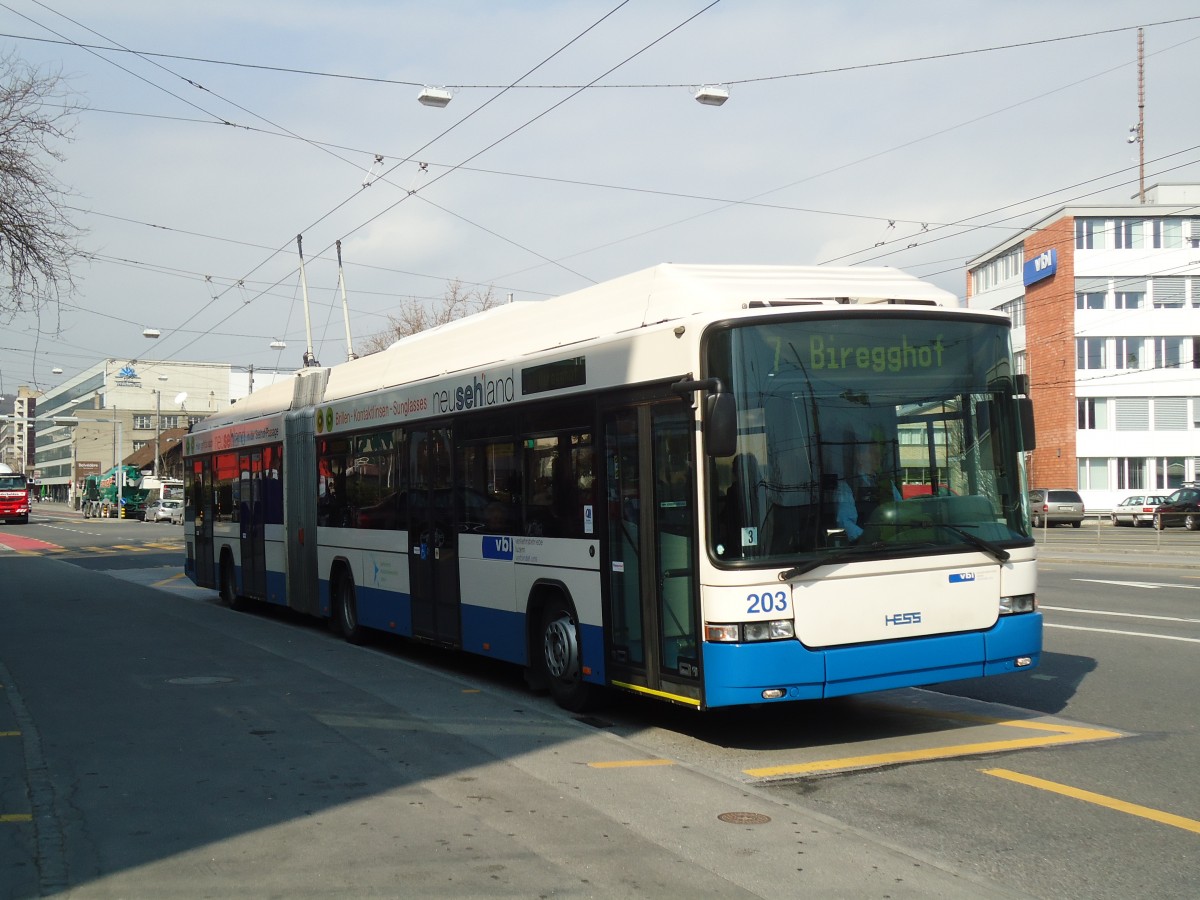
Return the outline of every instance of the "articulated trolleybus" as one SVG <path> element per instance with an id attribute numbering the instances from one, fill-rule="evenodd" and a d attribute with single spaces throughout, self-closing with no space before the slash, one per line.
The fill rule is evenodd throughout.
<path id="1" fill-rule="evenodd" d="M 187 573 L 236 607 L 258 600 L 326 618 L 352 642 L 374 629 L 519 664 L 566 709 L 581 709 L 600 686 L 617 687 L 700 709 L 836 696 L 1011 672 L 1038 664 L 1042 635 L 1022 455 L 1032 447 L 1032 414 L 1023 379 L 1014 374 L 1007 317 L 957 308 L 953 295 L 892 269 L 662 265 L 554 299 L 512 303 L 400 340 L 385 351 L 329 368 L 310 367 L 197 424 L 185 441 Z"/>

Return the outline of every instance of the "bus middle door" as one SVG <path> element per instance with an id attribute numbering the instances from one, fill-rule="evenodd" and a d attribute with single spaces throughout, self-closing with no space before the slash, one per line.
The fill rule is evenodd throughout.
<path id="1" fill-rule="evenodd" d="M 409 437 L 409 491 L 410 581 L 413 635 L 446 644 L 458 645 L 461 637 L 460 596 L 458 565 L 458 533 L 453 488 L 451 433 L 449 427 L 412 431 Z"/>
<path id="2" fill-rule="evenodd" d="M 242 590 L 245 595 L 261 599 L 266 599 L 265 546 L 263 487 L 263 464 L 261 450 L 241 454 L 239 467 L 241 480 L 239 520 L 242 572 Z"/>

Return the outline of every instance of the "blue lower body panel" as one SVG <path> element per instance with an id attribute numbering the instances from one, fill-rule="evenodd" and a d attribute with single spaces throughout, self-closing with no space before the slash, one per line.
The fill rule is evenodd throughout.
<path id="1" fill-rule="evenodd" d="M 906 641 L 811 650 L 795 640 L 744 644 L 704 643 L 703 650 L 706 707 L 766 703 L 761 694 L 766 690 L 783 690 L 782 700 L 816 699 L 923 685 L 1017 671 L 1016 658 L 1030 658 L 1026 671 L 1038 664 L 1042 646 L 1042 618 L 1040 612 L 1004 617 L 989 631 L 914 639 Z"/>

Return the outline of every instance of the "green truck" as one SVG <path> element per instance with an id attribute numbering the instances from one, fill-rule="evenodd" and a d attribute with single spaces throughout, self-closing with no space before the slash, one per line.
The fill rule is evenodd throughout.
<path id="1" fill-rule="evenodd" d="M 102 474 L 89 476 L 83 481 L 82 508 L 85 518 L 117 517 L 131 519 L 144 519 L 149 489 L 143 487 L 143 476 L 135 466 L 116 466 Z"/>

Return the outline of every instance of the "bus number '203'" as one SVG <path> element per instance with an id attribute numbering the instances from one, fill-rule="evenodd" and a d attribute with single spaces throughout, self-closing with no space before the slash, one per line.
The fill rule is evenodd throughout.
<path id="1" fill-rule="evenodd" d="M 778 591 L 776 592 L 767 592 L 760 594 L 749 594 L 746 599 L 747 603 L 747 614 L 783 612 L 788 609 L 788 600 L 786 591 Z"/>

